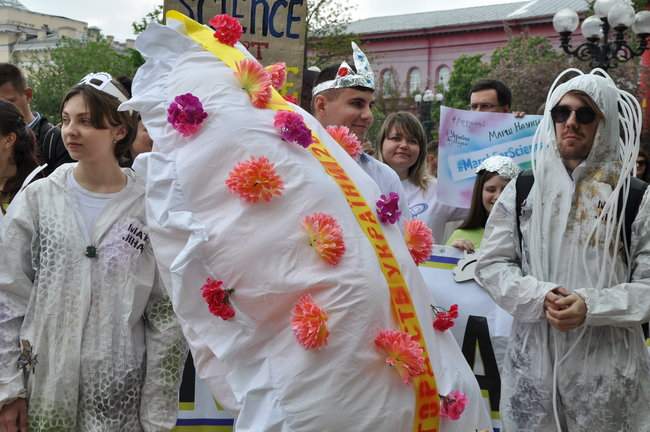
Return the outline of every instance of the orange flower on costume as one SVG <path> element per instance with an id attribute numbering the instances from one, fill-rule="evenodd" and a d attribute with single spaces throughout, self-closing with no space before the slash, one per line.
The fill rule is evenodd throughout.
<path id="1" fill-rule="evenodd" d="M 332 137 L 352 158 L 356 158 L 362 151 L 362 147 L 361 143 L 355 134 L 350 131 L 347 127 L 343 126 L 328 126 L 326 129 L 327 131 Z"/>
<path id="2" fill-rule="evenodd" d="M 239 81 L 242 88 L 249 94 L 252 104 L 258 108 L 266 108 L 272 96 L 272 91 L 271 74 L 264 69 L 257 61 L 250 59 L 244 59 L 236 64 L 235 75 Z"/>
<path id="3" fill-rule="evenodd" d="M 408 384 L 411 378 L 421 375 L 425 371 L 424 362 L 423 349 L 417 341 L 412 338 L 409 334 L 398 330 L 382 330 L 375 339 L 375 345 L 387 354 L 386 363 L 394 367 L 402 378 L 404 383 Z"/>
<path id="4" fill-rule="evenodd" d="M 330 215 L 323 213 L 316 213 L 306 216 L 303 220 L 302 224 L 309 236 L 309 243 L 321 257 L 326 262 L 331 265 L 335 265 L 339 263 L 345 251 L 345 245 L 343 239 L 342 231 L 337 221 Z"/>
<path id="5" fill-rule="evenodd" d="M 266 157 L 252 158 L 247 161 L 238 163 L 229 174 L 226 183 L 227 187 L 247 202 L 254 203 L 261 201 L 269 202 L 275 196 L 281 196 L 284 187 L 282 179 L 275 171 L 273 164 Z"/>
<path id="6" fill-rule="evenodd" d="M 404 229 L 405 242 L 412 257 L 417 265 L 427 260 L 431 253 L 434 241 L 431 229 L 422 221 L 415 219 L 406 221 Z"/>
<path id="7" fill-rule="evenodd" d="M 299 300 L 293 308 L 293 315 L 291 323 L 292 329 L 297 340 L 306 349 L 319 349 L 326 345 L 329 334 L 327 326 L 328 314 L 315 304 L 311 295 L 305 294 Z"/>
<path id="8" fill-rule="evenodd" d="M 286 63 L 280 62 L 268 66 L 264 69 L 270 73 L 271 77 L 272 87 L 279 91 L 285 84 L 287 79 L 287 72 Z"/>

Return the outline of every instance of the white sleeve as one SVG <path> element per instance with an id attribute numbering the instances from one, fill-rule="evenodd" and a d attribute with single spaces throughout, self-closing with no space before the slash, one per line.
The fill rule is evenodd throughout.
<path id="1" fill-rule="evenodd" d="M 631 282 L 622 283 L 605 289 L 582 288 L 574 291 L 585 299 L 587 306 L 587 313 L 586 324 L 596 326 L 628 326 L 642 323 L 650 320 L 650 188 L 645 194 L 638 212 L 637 216 L 632 225 L 631 246 L 631 255 L 632 275 Z"/>
<path id="2" fill-rule="evenodd" d="M 17 366 L 17 361 L 20 353 L 19 346 L 20 329 L 29 301 L 32 290 L 35 272 L 33 264 L 33 256 L 38 254 L 38 235 L 34 215 L 34 211 L 29 204 L 27 193 L 20 193 L 14 199 L 0 229 L 0 390 L 0 406 L 19 397 L 25 397 L 25 392 L 22 373 Z"/>
<path id="3" fill-rule="evenodd" d="M 486 226 L 484 235 L 479 252 L 479 257 L 476 268 L 476 276 L 480 284 L 485 288 L 495 301 L 499 305 L 520 322 L 533 322 L 544 320 L 543 302 L 546 294 L 559 285 L 553 283 L 540 281 L 529 275 L 524 275 L 521 266 L 521 254 L 517 229 L 515 205 L 516 194 L 515 181 L 511 181 L 506 188 L 492 210 Z"/>

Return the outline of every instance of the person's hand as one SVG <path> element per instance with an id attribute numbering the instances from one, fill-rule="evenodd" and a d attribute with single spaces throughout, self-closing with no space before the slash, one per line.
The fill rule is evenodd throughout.
<path id="1" fill-rule="evenodd" d="M 474 253 L 475 251 L 475 246 L 472 241 L 460 239 L 459 240 L 455 240 L 452 244 L 452 246 L 456 248 L 464 251 L 468 253 Z"/>
<path id="2" fill-rule="evenodd" d="M 574 293 L 570 293 L 566 288 L 560 287 L 546 293 L 544 304 L 547 319 L 554 328 L 564 332 L 575 329 L 584 323 L 586 318 L 587 308 L 585 301 L 578 295 Z"/>
<path id="3" fill-rule="evenodd" d="M 526 114 L 525 112 L 517 111 L 513 112 L 513 113 L 516 118 L 523 118 Z"/>
<path id="4" fill-rule="evenodd" d="M 19 398 L 5 405 L 0 411 L 0 432 L 28 432 L 27 421 L 27 407 L 26 400 L 22 398 Z"/>

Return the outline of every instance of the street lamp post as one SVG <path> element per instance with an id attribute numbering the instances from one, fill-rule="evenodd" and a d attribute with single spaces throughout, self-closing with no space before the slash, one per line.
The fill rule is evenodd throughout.
<path id="1" fill-rule="evenodd" d="M 435 96 L 432 90 L 426 89 L 423 94 L 416 94 L 414 97 L 419 118 L 425 131 L 427 139 L 431 138 L 433 124 L 432 119 L 432 113 L 433 103 L 435 99 Z"/>
<path id="2" fill-rule="evenodd" d="M 560 34 L 560 46 L 566 53 L 583 61 L 591 60 L 591 66 L 606 69 L 613 68 L 620 64 L 640 55 L 647 49 L 647 38 L 650 33 L 650 11 L 641 11 L 635 14 L 634 9 L 628 0 L 597 0 L 594 5 L 595 14 L 587 18 L 582 22 L 581 31 L 587 41 L 573 49 L 570 43 L 572 33 L 578 28 L 579 18 L 574 10 L 566 8 L 556 13 L 553 19 L 554 30 Z M 637 36 L 638 50 L 629 45 L 625 38 L 625 33 L 630 27 Z M 614 34 L 610 35 L 613 29 Z"/>

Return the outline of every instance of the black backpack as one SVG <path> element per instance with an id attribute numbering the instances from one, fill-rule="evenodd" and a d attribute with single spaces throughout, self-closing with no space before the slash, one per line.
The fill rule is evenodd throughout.
<path id="1" fill-rule="evenodd" d="M 627 252 L 624 258 L 626 261 L 626 257 L 630 252 L 629 248 L 631 243 L 631 226 L 638 213 L 640 205 L 648 185 L 647 183 L 635 177 L 631 177 L 629 192 L 627 198 L 623 229 L 621 234 L 624 246 Z M 522 236 L 520 224 L 520 216 L 523 203 L 529 194 L 534 182 L 534 177 L 532 171 L 528 170 L 521 173 L 516 180 L 516 217 L 517 231 L 519 236 L 520 248 Z M 618 205 L 619 217 L 622 206 L 623 195 L 619 193 L 619 201 Z M 645 337 L 649 338 L 649 333 L 648 322 L 643 325 Z"/>

